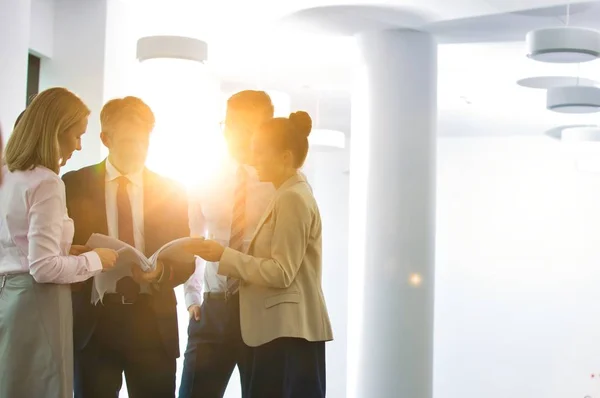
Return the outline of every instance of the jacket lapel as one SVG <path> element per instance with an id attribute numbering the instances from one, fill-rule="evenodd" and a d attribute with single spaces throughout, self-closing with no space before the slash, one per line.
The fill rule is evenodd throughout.
<path id="1" fill-rule="evenodd" d="M 273 210 L 276 199 L 280 193 L 278 190 L 275 196 L 271 201 L 265 210 L 255 229 L 253 234 L 251 240 L 249 247 L 253 245 L 255 239 L 258 233 L 263 226 L 264 224 L 271 214 Z"/>
<path id="2" fill-rule="evenodd" d="M 286 191 L 296 184 L 301 182 L 305 182 L 304 178 L 300 175 L 294 175 L 296 176 L 291 177 L 276 191 L 275 195 L 267 207 L 260 220 L 252 236 L 248 250 L 248 252 L 253 245 L 256 237 L 273 211 L 276 202 L 279 196 Z"/>
<path id="3" fill-rule="evenodd" d="M 105 185 L 106 168 L 105 161 L 103 161 L 90 169 L 91 173 L 89 177 L 89 189 L 91 202 L 94 203 L 94 209 L 96 209 L 96 225 L 93 231 L 106 235 L 108 234 L 108 228 L 107 221 Z M 91 208 L 90 211 L 94 211 Z"/>

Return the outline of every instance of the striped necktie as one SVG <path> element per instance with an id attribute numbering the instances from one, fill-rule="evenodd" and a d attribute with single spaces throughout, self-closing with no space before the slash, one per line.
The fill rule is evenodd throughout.
<path id="1" fill-rule="evenodd" d="M 248 175 L 246 169 L 242 165 L 238 167 L 236 178 L 237 176 L 237 183 L 234 196 L 234 204 L 232 212 L 232 221 L 230 238 L 228 246 L 234 250 L 242 252 L 244 251 L 244 241 L 246 229 L 246 208 L 247 186 L 247 179 Z M 227 282 L 227 293 L 231 295 L 235 294 L 239 289 L 239 280 L 234 278 L 228 277 Z"/>

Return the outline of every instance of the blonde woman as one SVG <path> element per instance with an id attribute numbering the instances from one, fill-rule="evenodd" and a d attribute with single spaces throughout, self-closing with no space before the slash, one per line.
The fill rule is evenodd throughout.
<path id="1" fill-rule="evenodd" d="M 79 98 L 64 88 L 52 88 L 39 94 L 28 108 L 6 144 L 2 171 L 3 181 L 0 190 L 0 397 L 34 397 L 71 398 L 73 394 L 73 359 L 72 314 L 70 283 L 83 281 L 114 265 L 118 253 L 108 249 L 98 249 L 86 252 L 85 247 L 72 247 L 73 225 L 67 214 L 64 185 L 57 173 L 76 150 L 81 150 L 81 136 L 86 132 L 89 110 Z"/>

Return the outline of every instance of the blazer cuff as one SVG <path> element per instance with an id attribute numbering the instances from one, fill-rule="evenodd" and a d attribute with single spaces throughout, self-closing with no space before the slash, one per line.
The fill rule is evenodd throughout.
<path id="1" fill-rule="evenodd" d="M 88 269 L 90 273 L 97 273 L 101 271 L 102 271 L 103 267 L 102 268 L 102 263 L 99 256 L 96 252 L 92 251 L 88 251 L 90 252 L 83 253 L 82 256 L 83 256 L 87 259 L 88 265 Z"/>
<path id="2" fill-rule="evenodd" d="M 235 266 L 236 261 L 238 254 L 240 253 L 228 247 L 226 247 L 220 260 L 219 259 L 218 274 L 225 276 L 229 276 L 232 277 L 239 278 L 239 274 Z"/>

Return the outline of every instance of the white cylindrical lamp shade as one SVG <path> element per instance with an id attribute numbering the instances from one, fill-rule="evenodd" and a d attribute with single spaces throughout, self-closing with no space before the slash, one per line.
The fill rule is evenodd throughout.
<path id="1" fill-rule="evenodd" d="M 595 60 L 600 54 L 600 32 L 593 29 L 574 27 L 554 27 L 531 31 L 526 35 L 527 51 L 527 56 L 532 59 L 543 62 L 560 63 L 579 63 Z"/>
<path id="2" fill-rule="evenodd" d="M 547 91 L 547 109 L 561 113 L 568 113 L 575 114 L 596 112 L 600 111 L 600 88 L 593 86 L 567 86 L 551 88 Z"/>
<path id="3" fill-rule="evenodd" d="M 561 136 L 562 141 L 571 142 L 600 142 L 600 127 L 596 126 L 587 126 L 585 127 L 571 127 L 563 129 Z"/>
<path id="4" fill-rule="evenodd" d="M 137 43 L 137 59 L 141 62 L 151 59 L 180 59 L 201 62 L 205 62 L 208 58 L 208 47 L 207 43 L 201 40 L 193 38 L 180 36 L 147 36 L 139 39 Z"/>

